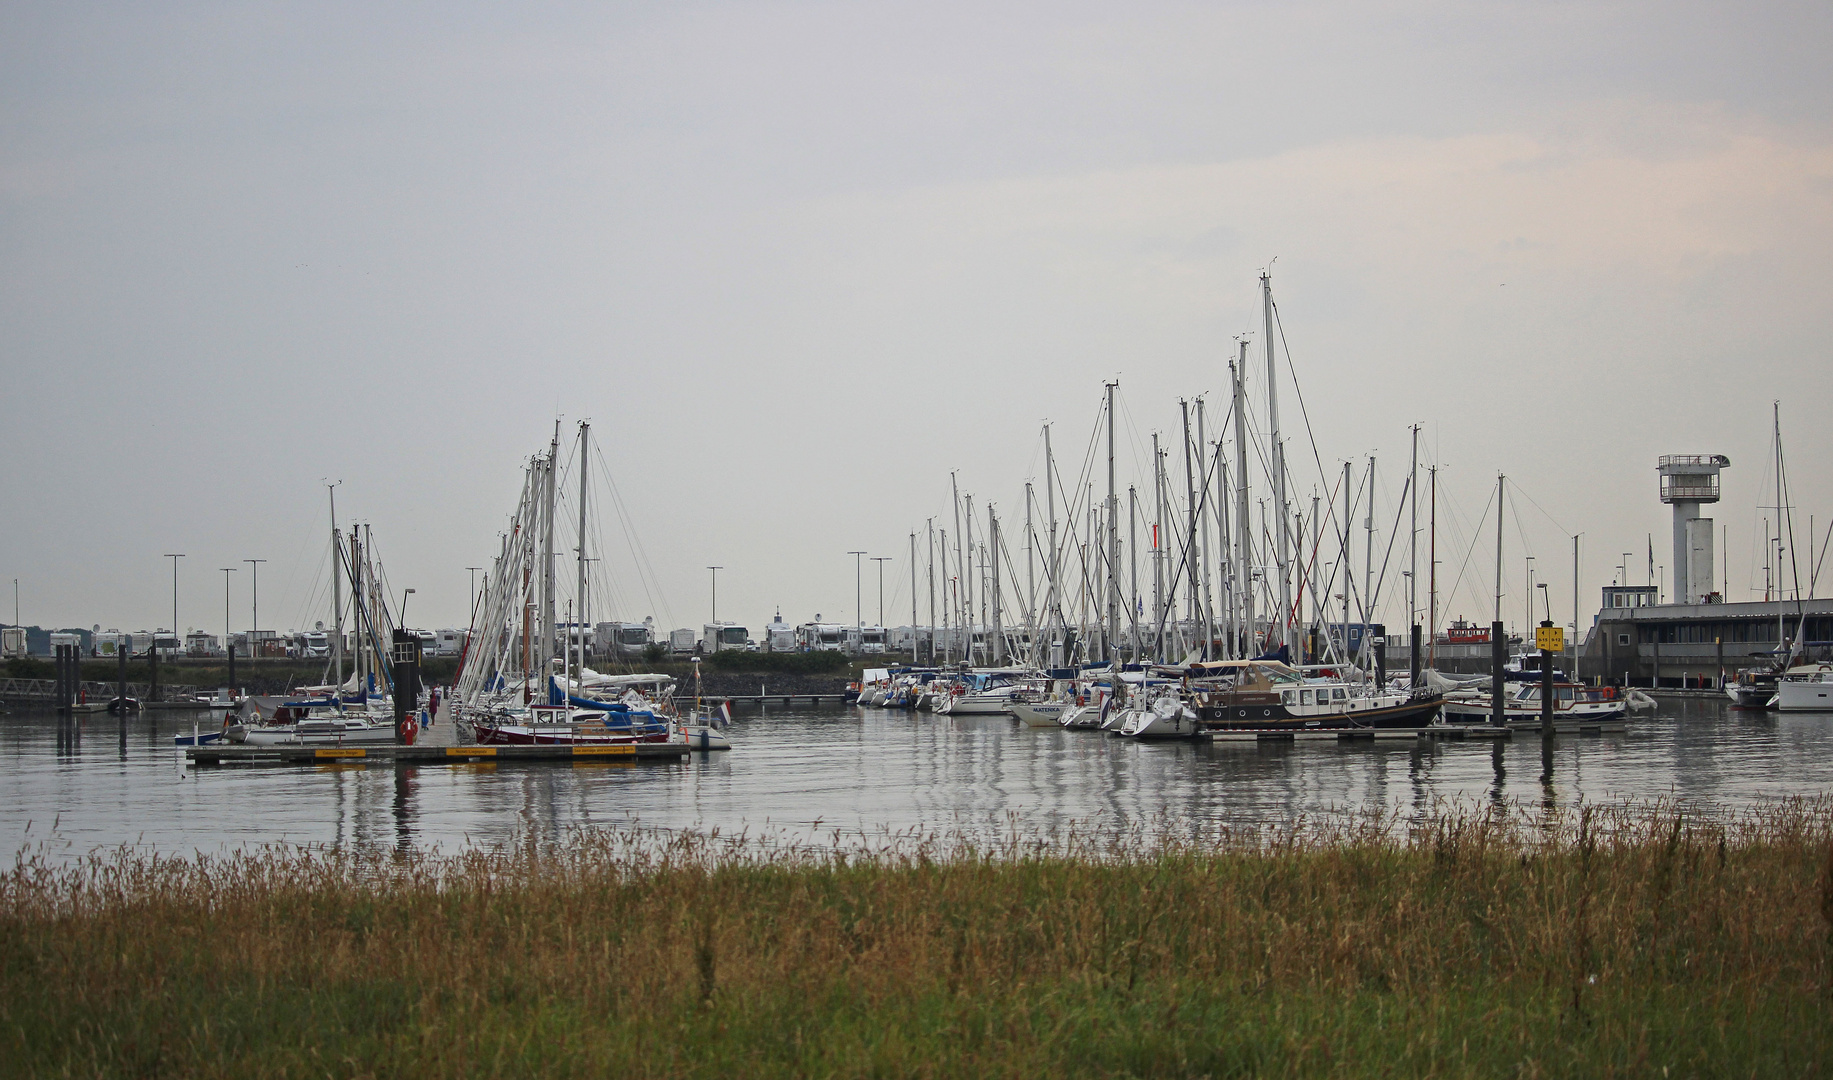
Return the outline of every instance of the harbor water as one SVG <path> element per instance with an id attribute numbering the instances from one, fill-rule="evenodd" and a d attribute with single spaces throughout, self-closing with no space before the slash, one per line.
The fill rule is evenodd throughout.
<path id="1" fill-rule="evenodd" d="M 1833 714 L 1750 713 L 1719 700 L 1665 698 L 1655 713 L 1638 715 L 1628 733 L 1558 738 L 1547 775 L 1537 734 L 1503 741 L 1140 743 L 1092 732 L 1026 728 L 1005 717 L 954 718 L 889 710 L 844 708 L 746 710 L 731 725 L 735 750 L 663 765 L 245 766 L 182 768 L 172 736 L 192 731 L 191 714 L 158 711 L 124 720 L 98 713 L 63 721 L 49 710 L 15 707 L 0 719 L 0 834 L 10 850 L 64 860 L 122 846 L 171 855 L 273 845 L 338 845 L 431 853 L 550 836 L 581 827 L 632 825 L 811 838 L 862 839 L 915 831 L 976 834 L 1073 826 L 1280 825 L 1301 816 L 1376 809 L 1402 816 L 1426 812 L 1441 801 L 1532 806 L 1627 799 L 1674 799 L 1724 808 L 1833 790 Z"/>

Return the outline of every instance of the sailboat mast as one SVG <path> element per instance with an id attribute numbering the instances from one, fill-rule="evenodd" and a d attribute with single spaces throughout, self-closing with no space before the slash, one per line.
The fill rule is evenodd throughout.
<path id="1" fill-rule="evenodd" d="M 1117 489 L 1115 467 L 1115 431 L 1114 392 L 1118 382 L 1106 384 L 1107 436 L 1107 477 L 1108 483 L 1107 506 L 1108 542 L 1107 565 L 1107 612 L 1104 648 L 1105 657 L 1111 664 L 1115 659 L 1115 641 L 1119 633 L 1118 612 L 1120 593 L 1118 559 L 1119 549 Z"/>
<path id="2" fill-rule="evenodd" d="M 965 570 L 963 534 L 961 524 L 961 504 L 956 473 L 951 471 L 951 493 L 956 527 L 957 545 L 957 556 L 955 584 L 955 610 L 957 617 L 957 624 L 965 627 L 966 623 L 962 616 L 964 612 L 964 605 L 962 601 L 962 589 L 964 585 Z M 968 652 L 964 654 L 971 662 L 971 631 L 966 631 L 970 636 L 967 643 Z"/>
<path id="3" fill-rule="evenodd" d="M 995 509 L 989 504 L 986 508 L 988 519 L 988 547 L 986 561 L 990 562 L 991 588 L 990 617 L 987 621 L 987 632 L 990 636 L 991 661 L 996 665 L 1004 665 L 1005 653 L 1001 615 L 1000 536 Z"/>
<path id="4" fill-rule="evenodd" d="M 1137 551 L 1138 530 L 1137 526 L 1138 506 L 1137 489 L 1135 485 L 1129 485 L 1129 532 L 1128 547 L 1130 578 L 1130 592 L 1129 613 L 1131 625 L 1131 655 L 1134 663 L 1140 662 L 1139 606 L 1139 587 Z"/>
<path id="5" fill-rule="evenodd" d="M 1159 434 L 1155 431 L 1152 436 L 1155 497 L 1155 516 L 1153 550 L 1154 574 L 1154 613 L 1153 618 L 1154 658 L 1162 661 L 1164 654 L 1164 626 L 1166 611 L 1164 592 L 1164 558 L 1165 508 L 1162 457 L 1159 445 Z"/>
<path id="6" fill-rule="evenodd" d="M 1058 527 L 1054 483 L 1055 472 L 1051 441 L 1051 426 L 1047 424 L 1043 427 L 1046 456 L 1046 473 L 1048 533 L 1049 545 L 1046 561 L 1047 569 L 1047 601 L 1045 607 L 1045 626 L 1043 647 L 1048 650 L 1052 666 L 1058 666 L 1055 645 L 1060 598 L 1059 581 Z"/>
<path id="7" fill-rule="evenodd" d="M 1344 506 L 1342 524 L 1342 545 L 1339 563 L 1344 579 L 1342 598 L 1341 648 L 1335 650 L 1340 662 L 1349 663 L 1348 634 L 1353 577 L 1350 542 L 1352 524 L 1351 479 L 1352 465 L 1347 459 L 1344 463 L 1343 490 Z"/>
<path id="8" fill-rule="evenodd" d="M 1505 492 L 1505 475 L 1498 474 L 1496 548 L 1495 593 L 1494 623 L 1500 625 L 1502 621 L 1503 577 L 1503 523 Z"/>
<path id="9" fill-rule="evenodd" d="M 1205 402 L 1203 396 L 1196 397 L 1197 417 L 1197 436 L 1193 448 L 1196 472 L 1203 477 L 1201 488 L 1202 498 L 1192 506 L 1192 513 L 1200 528 L 1201 542 L 1193 549 L 1203 555 L 1200 562 L 1193 556 L 1192 569 L 1200 584 L 1200 604 L 1202 624 L 1202 658 L 1214 659 L 1211 653 L 1214 632 L 1213 601 L 1208 553 L 1210 549 L 1209 518 L 1201 511 L 1208 501 L 1209 486 L 1205 466 L 1207 459 L 1206 420 Z"/>
<path id="10" fill-rule="evenodd" d="M 928 661 L 930 665 L 935 665 L 936 627 L 936 570 L 935 566 L 936 542 L 934 520 L 932 516 L 927 521 L 928 547 L 927 573 L 928 583 L 929 642 Z"/>
<path id="11" fill-rule="evenodd" d="M 1358 652 L 1358 663 L 1362 662 L 1362 654 L 1373 647 L 1368 633 L 1374 617 L 1374 583 L 1372 569 L 1375 524 L 1374 513 L 1376 458 L 1371 454 L 1368 466 L 1368 490 L 1369 498 L 1366 505 L 1365 528 L 1365 585 L 1362 596 L 1363 631 Z"/>
<path id="12" fill-rule="evenodd" d="M 1200 596 L 1197 579 L 1197 502 L 1192 458 L 1189 407 L 1188 400 L 1179 398 L 1182 430 L 1182 446 L 1186 476 L 1186 513 L 1184 569 L 1188 578 L 1186 617 L 1193 626 L 1200 618 Z"/>
<path id="13" fill-rule="evenodd" d="M 1279 644 L 1288 644 L 1287 623 L 1291 609 L 1290 552 L 1290 538 L 1286 528 L 1287 503 L 1286 470 L 1280 433 L 1277 400 L 1276 351 L 1274 341 L 1273 309 L 1269 273 L 1263 272 L 1260 278 L 1263 297 L 1263 324 L 1268 385 L 1267 389 L 1270 450 L 1273 473 L 1277 555 L 1277 572 L 1279 576 Z"/>
<path id="14" fill-rule="evenodd" d="M 556 596 L 555 523 L 559 423 L 557 419 L 544 474 L 544 508 L 542 562 L 542 606 L 541 619 L 542 647 L 538 654 L 544 681 L 549 671 L 557 624 Z"/>
<path id="15" fill-rule="evenodd" d="M 1419 425 L 1412 426 L 1412 441 L 1411 462 L 1408 487 L 1410 502 L 1408 600 L 1409 606 L 1407 624 L 1409 628 L 1417 623 L 1417 486 Z"/>
<path id="16" fill-rule="evenodd" d="M 1236 451 L 1236 584 L 1242 616 L 1240 632 L 1240 656 L 1245 659 L 1254 655 L 1254 608 L 1255 594 L 1252 570 L 1252 534 L 1247 476 L 1248 440 L 1246 418 L 1245 373 L 1248 344 L 1245 338 L 1238 341 L 1240 360 L 1229 365 L 1233 385 Z"/>
<path id="17" fill-rule="evenodd" d="M 910 576 L 912 609 L 911 636 L 912 664 L 919 663 L 917 645 L 918 613 L 917 570 L 915 540 L 917 534 L 913 531 L 909 536 L 910 542 Z"/>
<path id="18" fill-rule="evenodd" d="M 1427 630 L 1430 642 L 1428 646 L 1429 664 L 1435 662 L 1437 604 L 1436 577 L 1436 478 L 1437 466 L 1433 465 L 1428 467 L 1431 490 L 1429 507 L 1430 527 L 1429 554 L 1429 613 Z"/>
<path id="19" fill-rule="evenodd" d="M 582 682 L 586 655 L 585 622 L 587 615 L 585 608 L 586 535 L 587 521 L 589 422 L 581 421 L 579 425 L 579 436 L 580 440 L 577 575 L 578 616 L 575 620 L 575 631 L 578 637 L 576 670 Z"/>
<path id="20" fill-rule="evenodd" d="M 335 502 L 335 483 L 327 484 L 330 505 L 333 581 L 333 620 L 334 700 L 339 711 L 343 710 L 343 617 L 341 583 L 342 579 L 342 550 L 341 537 L 336 523 Z"/>

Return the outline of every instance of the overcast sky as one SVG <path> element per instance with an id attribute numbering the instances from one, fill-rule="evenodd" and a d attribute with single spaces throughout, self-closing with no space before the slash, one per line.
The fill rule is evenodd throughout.
<path id="1" fill-rule="evenodd" d="M 855 548 L 886 556 L 888 621 L 908 621 L 908 533 L 949 510 L 949 476 L 1015 521 L 1050 419 L 1066 474 L 1079 474 L 1106 378 L 1122 383 L 1122 484 L 1139 480 L 1151 430 L 1175 431 L 1178 396 L 1224 401 L 1234 336 L 1259 329 L 1257 275 L 1268 265 L 1311 433 L 1291 396 L 1281 399 L 1298 493 L 1375 453 L 1385 515 L 1399 497 L 1413 422 L 1441 471 L 1440 578 L 1488 576 L 1493 556 L 1465 554 L 1498 470 L 1527 493 L 1504 563 L 1515 613 L 1533 553 L 1562 622 L 1571 618 L 1570 533 L 1585 534 L 1584 619 L 1625 551 L 1672 562 L 1654 466 L 1660 453 L 1728 453 L 1724 503 L 1731 600 L 1760 585 L 1771 400 L 1780 399 L 1800 542 L 1833 519 L 1833 355 L 1833 9 L 1824 4 L 928 4 L 312 5 L 8 4 L 0 28 L 1 579 L 18 577 L 25 623 L 138 628 L 171 623 L 171 552 L 180 552 L 179 624 L 221 629 L 224 567 L 233 566 L 234 624 L 248 625 L 248 558 L 261 558 L 262 626 L 325 620 L 326 479 L 339 480 L 339 516 L 368 523 L 412 624 L 464 624 L 471 566 L 487 564 L 519 491 L 523 464 L 562 422 L 591 419 L 630 517 L 602 529 L 639 537 L 656 580 L 646 588 L 623 541 L 601 554 L 614 616 L 696 626 L 709 617 L 708 564 L 718 564 L 721 617 L 853 620 Z M 1448 610 L 1487 620 L 1487 605 L 1466 585 Z"/>

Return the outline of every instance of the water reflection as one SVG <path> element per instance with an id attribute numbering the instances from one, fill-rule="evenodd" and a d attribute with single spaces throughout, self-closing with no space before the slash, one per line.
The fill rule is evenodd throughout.
<path id="1" fill-rule="evenodd" d="M 732 732 L 741 749 L 672 765 L 466 765 L 401 769 L 345 763 L 312 768 L 232 767 L 175 771 L 172 735 L 191 732 L 193 717 L 178 712 L 96 720 L 115 726 L 113 754 L 82 755 L 83 718 L 20 710 L 0 720 L 0 833 L 12 849 L 53 840 L 69 854 L 125 843 L 178 853 L 272 842 L 335 844 L 405 852 L 555 835 L 577 826 L 629 824 L 828 835 L 829 831 L 1042 828 L 1075 822 L 1162 823 L 1188 828 L 1269 824 L 1333 810 L 1369 808 L 1417 816 L 1445 799 L 1551 806 L 1624 797 L 1672 797 L 1726 804 L 1827 790 L 1833 753 L 1833 716 L 1744 714 L 1712 700 L 1668 701 L 1624 735 L 1449 742 L 1138 744 L 1089 732 L 1024 728 L 1002 718 L 951 718 L 873 710 L 785 710 L 737 717 Z"/>

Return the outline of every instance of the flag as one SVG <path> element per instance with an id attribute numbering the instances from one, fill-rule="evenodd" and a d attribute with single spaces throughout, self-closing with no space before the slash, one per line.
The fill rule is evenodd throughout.
<path id="1" fill-rule="evenodd" d="M 722 702 L 720 706 L 720 721 L 718 725 L 720 730 L 724 730 L 731 723 L 731 712 L 729 702 Z"/>

